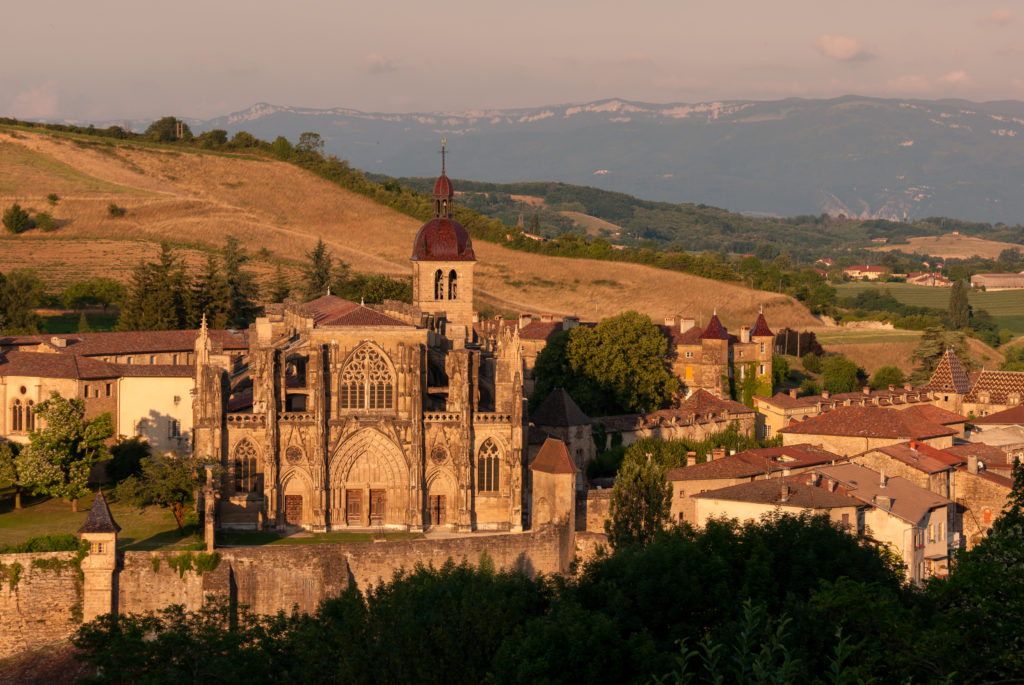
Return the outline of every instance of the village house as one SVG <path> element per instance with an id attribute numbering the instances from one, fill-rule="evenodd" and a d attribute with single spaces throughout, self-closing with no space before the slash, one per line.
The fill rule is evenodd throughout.
<path id="1" fill-rule="evenodd" d="M 909 440 L 915 440 L 940 448 L 952 446 L 954 437 L 960 432 L 956 429 L 938 424 L 901 409 L 867 406 L 843 406 L 821 415 L 797 423 L 793 423 L 779 431 L 783 438 L 783 444 L 811 442 L 843 456 L 849 456 Z"/>
<path id="2" fill-rule="evenodd" d="M 878 280 L 889 271 L 884 267 L 880 266 L 858 265 L 854 265 L 844 268 L 843 272 L 846 277 L 853 280 Z"/>
<path id="3" fill-rule="evenodd" d="M 672 489 L 670 516 L 673 521 L 699 522 L 693 498 L 701 493 L 716 492 L 722 489 L 762 479 L 773 479 L 803 472 L 817 466 L 834 463 L 840 456 L 809 444 L 798 444 L 789 446 L 752 449 L 726 456 L 723 452 L 712 452 L 707 462 L 689 464 L 684 467 L 670 469 L 666 474 L 666 478 Z"/>
<path id="4" fill-rule="evenodd" d="M 815 515 L 825 514 L 834 522 L 855 534 L 862 532 L 856 528 L 862 506 L 855 499 L 807 485 L 797 480 L 787 477 L 767 480 L 757 480 L 692 495 L 695 525 L 705 526 L 709 520 L 717 518 L 737 519 L 742 523 L 757 522 L 767 515 L 782 514 L 797 516 L 806 513 Z"/>
<path id="5" fill-rule="evenodd" d="M 901 477 L 892 477 L 857 464 L 839 464 L 815 469 L 815 476 L 811 476 L 812 483 L 826 491 L 843 493 L 869 506 L 862 510 L 863 518 L 862 530 L 873 539 L 885 544 L 898 554 L 905 564 L 908 581 L 919 585 L 930 576 L 947 576 L 950 540 L 949 521 L 949 510 L 955 503 Z"/>
<path id="6" fill-rule="evenodd" d="M 633 414 L 596 417 L 592 421 L 596 430 L 605 434 L 605 449 L 610 448 L 615 441 L 627 446 L 643 438 L 656 438 L 666 440 L 686 439 L 699 441 L 734 426 L 741 435 L 752 435 L 756 420 L 755 410 L 735 401 L 719 398 L 704 390 L 697 390 L 677 408 L 658 410 L 644 414 Z"/>
<path id="7" fill-rule="evenodd" d="M 952 287 L 953 281 L 938 272 L 912 272 L 907 275 L 906 283 L 910 284 L 931 287 Z"/>
<path id="8" fill-rule="evenodd" d="M 774 437 L 782 429 L 794 422 L 817 416 L 843 406 L 870 406 L 899 408 L 924 404 L 934 404 L 937 400 L 928 392 L 917 390 L 908 385 L 901 388 L 891 386 L 885 390 L 872 390 L 866 385 L 860 392 L 838 393 L 833 394 L 825 391 L 820 395 L 798 397 L 795 388 L 787 393 L 777 393 L 770 397 L 759 395 L 754 395 L 754 405 L 757 410 L 757 437 L 764 439 Z"/>

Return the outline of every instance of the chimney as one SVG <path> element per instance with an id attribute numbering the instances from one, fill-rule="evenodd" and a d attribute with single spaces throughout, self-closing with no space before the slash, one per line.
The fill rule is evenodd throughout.
<path id="1" fill-rule="evenodd" d="M 685 332 L 695 327 L 695 319 L 691 318 L 682 318 L 680 321 L 680 332 Z"/>
<path id="2" fill-rule="evenodd" d="M 874 495 L 873 502 L 876 506 L 885 510 L 891 510 L 892 506 L 892 502 L 890 496 L 878 495 Z"/>
<path id="3" fill-rule="evenodd" d="M 783 482 L 781 486 L 780 503 L 784 503 L 788 501 L 790 497 L 790 488 L 789 483 Z"/>
<path id="4" fill-rule="evenodd" d="M 891 383 L 888 387 L 889 392 L 891 393 L 895 391 L 895 386 L 892 384 Z"/>
<path id="5" fill-rule="evenodd" d="M 904 390 L 906 390 L 908 392 L 912 391 L 912 385 L 909 383 L 908 383 L 904 385 Z"/>
<path id="6" fill-rule="evenodd" d="M 821 482 L 821 477 L 820 473 L 813 472 L 810 477 L 811 484 L 816 487 L 819 487 Z"/>
<path id="7" fill-rule="evenodd" d="M 669 328 L 675 328 L 677 324 L 677 315 L 666 315 L 664 318 L 664 325 Z"/>
<path id="8" fill-rule="evenodd" d="M 916 451 L 920 445 L 920 443 L 916 440 L 913 439 L 909 441 L 909 445 L 911 449 Z"/>
<path id="9" fill-rule="evenodd" d="M 480 322 L 479 312 L 475 311 L 473 312 L 472 313 L 472 323 L 476 324 Z"/>
<path id="10" fill-rule="evenodd" d="M 797 398 L 798 393 L 798 389 L 794 388 L 789 390 L 789 396 L 794 399 Z"/>
<path id="11" fill-rule="evenodd" d="M 717 460 L 724 458 L 726 456 L 726 452 L 725 448 L 714 448 L 712 452 L 714 459 Z"/>
<path id="12" fill-rule="evenodd" d="M 862 391 L 864 395 L 869 396 L 871 392 L 870 386 L 867 385 L 863 386 Z"/>
<path id="13" fill-rule="evenodd" d="M 880 478 L 879 487 L 884 490 L 887 486 L 887 478 L 884 469 L 880 473 Z"/>
<path id="14" fill-rule="evenodd" d="M 518 326 L 521 330 L 532 322 L 532 315 L 529 313 L 520 313 Z"/>
<path id="15" fill-rule="evenodd" d="M 750 343 L 751 339 L 751 328 L 747 325 L 742 325 L 740 331 L 740 343 Z"/>
<path id="16" fill-rule="evenodd" d="M 826 400 L 830 398 L 830 392 L 827 390 L 823 390 L 821 395 L 822 399 Z"/>
<path id="17" fill-rule="evenodd" d="M 829 492 L 835 492 L 837 483 L 836 482 L 836 481 L 830 478 L 827 484 L 827 488 Z"/>
<path id="18" fill-rule="evenodd" d="M 549 313 L 542 313 L 541 316 L 541 321 L 544 322 L 552 322 L 553 320 L 553 314 Z"/>
<path id="19" fill-rule="evenodd" d="M 61 348 L 67 348 L 67 338 L 55 337 L 51 337 L 51 343 L 54 347 Z"/>
<path id="20" fill-rule="evenodd" d="M 968 455 L 968 461 L 967 468 L 969 473 L 974 475 L 978 474 L 979 468 L 979 462 L 978 457 L 973 455 Z"/>

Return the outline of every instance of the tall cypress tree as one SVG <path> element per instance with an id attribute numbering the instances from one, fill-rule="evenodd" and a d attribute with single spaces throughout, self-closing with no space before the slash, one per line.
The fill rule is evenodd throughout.
<path id="1" fill-rule="evenodd" d="M 306 300 L 311 300 L 326 295 L 328 289 L 332 282 L 333 270 L 333 258 L 321 238 L 314 249 L 306 254 L 309 264 L 304 267 L 305 285 L 304 292 Z"/>
<path id="2" fill-rule="evenodd" d="M 951 290 L 948 308 L 948 312 L 951 328 L 961 330 L 968 326 L 970 319 L 970 308 L 967 295 L 967 283 L 963 280 L 958 280 L 954 284 Z"/>

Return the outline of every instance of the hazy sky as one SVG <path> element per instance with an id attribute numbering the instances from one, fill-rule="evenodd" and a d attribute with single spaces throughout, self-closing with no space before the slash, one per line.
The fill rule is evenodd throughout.
<path id="1" fill-rule="evenodd" d="M 1024 99 L 1024 0 L 620 0 L 412 1 L 336 0 L 248 1 L 33 0 L 7 3 L 0 13 L 0 115 L 101 121 L 173 115 L 206 118 L 243 109 L 257 102 L 320 108 L 337 107 L 394 112 L 526 107 L 616 97 L 653 102 L 836 96 L 842 94 L 983 100 Z"/>

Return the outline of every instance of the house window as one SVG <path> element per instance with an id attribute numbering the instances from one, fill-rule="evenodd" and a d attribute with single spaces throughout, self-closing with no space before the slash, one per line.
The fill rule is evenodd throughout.
<path id="1" fill-rule="evenodd" d="M 499 488 L 500 469 L 499 464 L 499 451 L 497 446 L 492 440 L 488 439 L 481 448 L 478 454 L 477 464 L 478 486 L 478 492 L 496 492 Z"/>
<path id="2" fill-rule="evenodd" d="M 156 359 L 155 355 L 150 355 L 149 360 L 149 364 L 152 365 L 156 364 Z"/>
<path id="3" fill-rule="evenodd" d="M 766 343 L 762 342 L 760 344 L 760 353 L 763 354 L 765 353 Z"/>
<path id="4" fill-rule="evenodd" d="M 457 299 L 457 275 L 455 270 L 451 270 L 449 275 L 448 284 L 448 299 L 453 300 Z"/>
<path id="5" fill-rule="evenodd" d="M 928 529 L 928 542 L 935 542 L 935 532 L 933 524 L 929 524 Z"/>
<path id="6" fill-rule="evenodd" d="M 944 539 L 944 523 L 939 522 L 938 527 L 938 540 L 941 541 Z"/>
<path id="7" fill-rule="evenodd" d="M 112 393 L 112 384 L 110 383 L 106 383 L 105 388 L 105 393 L 106 397 L 110 397 Z"/>
<path id="8" fill-rule="evenodd" d="M 765 366 L 764 364 L 760 364 L 759 366 L 759 370 L 758 374 L 763 376 L 765 373 Z"/>
<path id="9" fill-rule="evenodd" d="M 843 513 L 841 516 L 841 525 L 844 530 L 850 530 L 850 517 L 848 513 Z"/>
<path id="10" fill-rule="evenodd" d="M 685 358 L 689 359 L 693 358 L 694 354 L 692 351 L 689 351 L 685 353 Z"/>
<path id="11" fill-rule="evenodd" d="M 84 387 L 83 398 L 88 398 L 89 396 L 90 388 L 88 384 L 87 383 Z"/>
<path id="12" fill-rule="evenodd" d="M 93 554 L 104 554 L 105 550 L 105 546 L 103 542 L 99 541 L 93 541 L 91 544 L 91 548 L 90 552 Z"/>
<path id="13" fill-rule="evenodd" d="M 341 376 L 341 409 L 392 409 L 394 402 L 394 378 L 389 365 L 384 356 L 370 345 L 363 345 L 354 352 Z"/>
<path id="14" fill-rule="evenodd" d="M 173 438 L 178 438 L 181 436 L 180 425 L 180 421 L 176 419 L 170 419 L 168 422 L 168 437 Z"/>
<path id="15" fill-rule="evenodd" d="M 25 432 L 31 432 L 35 430 L 34 403 L 33 401 L 29 400 L 26 405 L 25 414 Z"/>
<path id="16" fill-rule="evenodd" d="M 175 354 L 173 355 L 172 356 L 172 364 L 177 365 L 178 363 L 178 356 L 179 355 Z"/>

